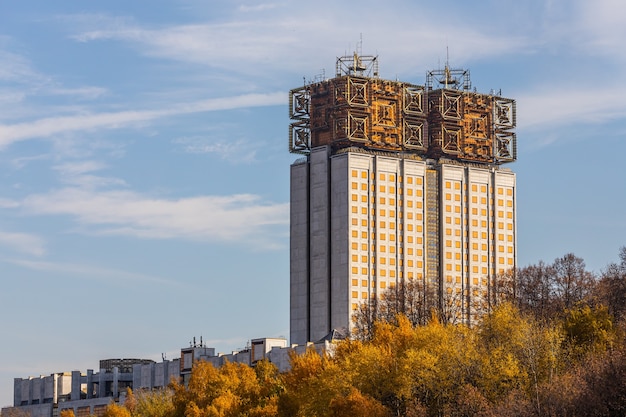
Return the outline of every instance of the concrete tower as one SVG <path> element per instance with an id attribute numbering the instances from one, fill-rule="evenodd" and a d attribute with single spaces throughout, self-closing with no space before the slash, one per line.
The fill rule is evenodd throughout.
<path id="1" fill-rule="evenodd" d="M 291 252 L 290 257 L 291 305 L 290 310 L 291 344 L 320 340 L 334 329 L 351 330 L 353 312 L 364 302 L 409 280 L 421 286 L 430 299 L 431 306 L 450 315 L 453 321 L 471 323 L 490 307 L 496 276 L 516 266 L 515 174 L 501 165 L 516 160 L 515 101 L 490 94 L 470 92 L 469 71 L 448 69 L 428 72 L 426 86 L 379 79 L 377 57 L 355 55 L 338 58 L 335 78 L 308 83 L 290 92 L 290 152 L 305 155 L 291 165 Z"/>

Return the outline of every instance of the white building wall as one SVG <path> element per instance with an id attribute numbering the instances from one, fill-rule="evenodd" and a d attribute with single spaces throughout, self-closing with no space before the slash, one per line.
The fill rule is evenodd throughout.
<path id="1" fill-rule="evenodd" d="M 349 318 L 350 314 L 349 299 L 349 283 L 346 279 L 349 266 L 349 242 L 345 238 L 348 234 L 350 217 L 349 212 L 349 190 L 345 185 L 348 179 L 349 158 L 343 157 L 338 158 L 332 157 L 331 162 L 331 188 L 329 206 L 331 226 L 330 237 L 331 283 L 329 300 L 331 317 L 330 324 L 322 334 L 317 334 L 313 341 L 318 340 L 325 336 L 333 329 L 348 330 L 350 326 Z"/>
<path id="2" fill-rule="evenodd" d="M 329 238 L 330 234 L 329 201 L 330 190 L 329 177 L 329 148 L 321 147 L 313 150 L 310 155 L 310 216 L 310 245 L 309 249 L 310 263 L 309 276 L 310 330 L 309 339 L 316 340 L 323 338 L 330 330 L 330 258 L 331 254 Z"/>
<path id="3" fill-rule="evenodd" d="M 309 213 L 309 164 L 305 162 L 291 165 L 290 206 L 290 340 L 294 343 L 305 343 L 309 338 L 309 284 L 308 269 L 309 255 L 308 251 L 309 237 L 308 231 Z"/>
<path id="4" fill-rule="evenodd" d="M 496 275 L 516 266 L 515 238 L 515 173 L 495 167 L 453 163 L 438 163 L 410 157 L 397 157 L 379 152 L 345 151 L 329 156 L 329 148 L 323 147 L 312 150 L 307 163 L 293 164 L 292 169 L 292 191 L 291 342 L 298 344 L 319 340 L 333 330 L 352 329 L 351 314 L 358 306 L 406 279 L 417 280 L 434 293 L 456 321 L 473 322 L 489 307 L 491 286 Z"/>

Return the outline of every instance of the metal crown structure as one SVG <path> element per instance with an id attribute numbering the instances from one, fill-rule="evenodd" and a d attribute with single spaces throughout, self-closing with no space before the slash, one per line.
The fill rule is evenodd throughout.
<path id="1" fill-rule="evenodd" d="M 476 163 L 499 164 L 516 161 L 516 104 L 514 100 L 490 94 L 481 94 L 471 90 L 469 71 L 446 68 L 428 72 L 425 86 L 398 81 L 383 80 L 378 77 L 378 56 L 362 56 L 356 54 L 337 58 L 336 78 L 309 83 L 290 91 L 289 100 L 291 122 L 289 132 L 289 152 L 307 155 L 313 147 L 328 145 L 335 149 L 355 146 L 370 149 L 413 153 L 436 159 L 443 157 Z"/>

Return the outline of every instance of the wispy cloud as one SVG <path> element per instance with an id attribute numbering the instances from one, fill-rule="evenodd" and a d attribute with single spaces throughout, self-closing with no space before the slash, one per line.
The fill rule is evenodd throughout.
<path id="1" fill-rule="evenodd" d="M 577 18 L 578 22 L 571 25 L 575 32 L 578 46 L 584 48 L 586 52 L 594 55 L 601 54 L 612 57 L 617 58 L 626 63 L 626 51 L 624 47 L 624 39 L 626 39 L 626 3 L 619 0 L 600 0 L 592 2 L 584 1 L 577 4 L 578 13 Z"/>
<path id="2" fill-rule="evenodd" d="M 249 12 L 257 12 L 274 9 L 278 7 L 277 4 L 271 3 L 262 3 L 264 4 L 253 5 L 255 6 L 241 5 L 238 8 L 239 12 L 240 11 L 248 13 Z"/>
<path id="3" fill-rule="evenodd" d="M 113 269 L 81 264 L 51 262 L 16 259 L 4 259 L 3 262 L 9 263 L 33 270 L 55 273 L 60 273 L 67 275 L 77 276 L 81 279 L 91 279 L 107 281 L 130 281 L 147 282 L 155 284 L 181 285 L 179 282 L 156 276 L 130 272 L 122 270 Z"/>
<path id="4" fill-rule="evenodd" d="M 27 213 L 38 215 L 68 215 L 74 217 L 78 223 L 85 227 L 84 232 L 103 235 L 118 235 L 156 239 L 187 239 L 191 240 L 236 243 L 273 249 L 283 246 L 282 241 L 287 234 L 288 214 L 288 204 L 263 201 L 259 196 L 248 194 L 225 196 L 207 196 L 173 199 L 155 198 L 129 191 L 97 191 L 79 188 L 67 188 L 45 194 L 28 196 L 21 205 Z"/>
<path id="5" fill-rule="evenodd" d="M 390 62 L 402 62 L 405 71 L 411 67 L 423 71 L 425 62 L 428 66 L 443 54 L 450 38 L 458 60 L 466 61 L 526 50 L 534 41 L 526 36 L 509 36 L 488 26 L 478 29 L 474 23 L 451 20 L 444 22 L 423 18 L 418 26 L 412 13 L 399 14 L 392 9 L 364 7 L 360 9 L 346 4 L 332 4 L 334 12 L 321 16 L 309 15 L 302 17 L 299 4 L 284 3 L 279 5 L 265 4 L 254 6 L 240 6 L 238 11 L 255 12 L 272 8 L 272 13 L 259 20 L 253 12 L 234 20 L 188 25 L 174 25 L 163 27 L 145 27 L 132 20 L 115 17 L 81 15 L 64 17 L 70 20 L 75 19 L 83 29 L 74 34 L 73 39 L 82 42 L 113 40 L 124 42 L 134 46 L 144 55 L 184 62 L 197 63 L 242 74 L 253 74 L 264 79 L 277 72 L 309 70 L 329 61 L 328 51 L 331 47 L 334 55 L 344 50 L 349 54 L 356 48 L 358 33 L 354 33 L 354 25 L 345 25 L 346 14 L 354 21 L 374 19 L 378 22 L 393 22 L 393 30 L 377 30 L 375 36 L 364 35 L 368 49 L 384 51 Z M 407 44 L 396 39 L 404 39 L 411 43 L 407 52 Z M 294 60 L 294 52 L 305 50 L 297 55 Z"/>
<path id="6" fill-rule="evenodd" d="M 219 98 L 193 102 L 174 104 L 167 109 L 109 112 L 90 114 L 79 114 L 72 116 L 62 116 L 45 118 L 26 123 L 0 125 L 0 149 L 18 141 L 35 138 L 44 138 L 63 133 L 100 128 L 113 129 L 125 127 L 137 123 L 150 121 L 159 118 L 185 114 L 242 108 L 284 104 L 285 98 L 284 92 L 263 94 L 248 94 L 239 96 Z"/>
<path id="7" fill-rule="evenodd" d="M 31 234 L 11 232 L 6 232 L 0 231 L 0 245 L 21 253 L 24 253 L 37 256 L 42 256 L 45 252 L 45 245 L 44 241 L 41 237 Z"/>
<path id="8" fill-rule="evenodd" d="M 184 137 L 175 139 L 173 143 L 181 146 L 185 152 L 195 154 L 215 154 L 224 160 L 234 163 L 250 163 L 255 161 L 256 153 L 255 145 L 244 140 L 226 141 L 217 141 L 204 137 L 197 136 L 193 137 Z"/>
<path id="9" fill-rule="evenodd" d="M 0 198 L 0 208 L 14 208 L 19 207 L 20 204 L 16 201 L 4 198 Z"/>
<path id="10" fill-rule="evenodd" d="M 90 174 L 92 173 L 107 168 L 106 164 L 97 161 L 89 160 L 83 160 L 85 161 L 68 162 L 54 166 L 53 169 L 59 173 L 62 182 L 69 184 L 78 186 L 82 188 L 96 188 L 112 186 L 127 186 L 126 182 L 122 179 L 111 177 L 107 177 Z"/>
<path id="11" fill-rule="evenodd" d="M 98 98 L 108 93 L 107 89 L 101 87 L 89 86 L 84 87 L 68 88 L 56 87 L 52 87 L 47 90 L 46 93 L 52 95 L 66 96 L 70 96 L 74 98 L 93 99 Z"/>
<path id="12" fill-rule="evenodd" d="M 556 127 L 569 123 L 598 123 L 626 116 L 626 102 L 622 99 L 626 93 L 626 88 L 594 88 L 594 86 L 572 86 L 566 89 L 561 86 L 531 93 L 523 93 L 517 96 L 520 117 L 519 124 L 525 128 L 532 128 L 549 125 Z"/>
<path id="13" fill-rule="evenodd" d="M 0 81 L 8 81 L 21 83 L 34 81 L 41 82 L 44 80 L 42 75 L 33 70 L 30 62 L 24 57 L 14 52 L 0 49 Z"/>

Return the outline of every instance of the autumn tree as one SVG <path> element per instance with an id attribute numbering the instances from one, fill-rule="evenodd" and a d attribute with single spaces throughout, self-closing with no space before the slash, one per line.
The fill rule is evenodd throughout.
<path id="1" fill-rule="evenodd" d="M 68 408 L 61 410 L 59 414 L 59 417 L 75 417 L 75 415 L 73 409 L 69 408 Z M 16 416 L 11 416 L 14 417 L 18 417 Z"/>
<path id="2" fill-rule="evenodd" d="M 334 399 L 344 397 L 350 394 L 351 388 L 349 375 L 342 373 L 337 366 L 336 361 L 326 353 L 319 353 L 310 347 L 304 354 L 299 355 L 294 352 L 290 355 L 291 367 L 289 371 L 284 374 L 284 389 L 278 401 L 278 415 L 287 417 L 296 416 L 329 416 L 331 412 L 329 406 Z"/>
<path id="3" fill-rule="evenodd" d="M 454 292 L 441 292 L 433 285 L 428 283 L 424 280 L 411 279 L 403 280 L 397 285 L 388 288 L 377 297 L 372 297 L 367 301 L 359 305 L 352 318 L 354 327 L 353 337 L 362 340 L 368 340 L 373 336 L 374 322 L 388 322 L 396 325 L 396 320 L 399 315 L 406 317 L 413 326 L 425 325 L 435 316 L 441 323 L 452 324 L 458 322 L 461 317 L 460 311 L 461 299 L 461 294 Z"/>
<path id="4" fill-rule="evenodd" d="M 107 406 L 102 416 L 103 417 L 131 417 L 131 413 L 130 412 L 127 408 L 122 405 L 119 405 L 113 402 Z"/>
<path id="5" fill-rule="evenodd" d="M 166 389 L 145 390 L 131 391 L 132 401 L 129 405 L 129 399 L 131 398 L 127 393 L 127 397 L 124 406 L 130 409 L 133 417 L 168 417 L 174 412 L 173 397 L 173 391 L 170 389 L 164 388 Z"/>
<path id="6" fill-rule="evenodd" d="M 188 387 L 175 383 L 173 385 L 174 393 L 172 398 L 173 406 L 173 417 L 233 417 L 242 415 L 255 416 L 268 416 L 276 413 L 276 403 L 268 400 L 261 395 L 262 387 L 254 369 L 245 364 L 228 362 L 216 369 L 211 363 L 202 361 L 195 362 Z"/>
<path id="7" fill-rule="evenodd" d="M 516 302 L 520 310 L 525 313 L 534 315 L 537 319 L 544 320 L 550 318 L 555 314 L 556 308 L 554 300 L 554 288 L 555 272 L 552 266 L 545 264 L 542 260 L 536 265 L 532 265 L 519 269 L 516 274 L 517 281 Z"/>
<path id="8" fill-rule="evenodd" d="M 579 305 L 574 308 L 567 310 L 561 324 L 568 344 L 569 352 L 576 359 L 582 358 L 591 353 L 603 353 L 612 346 L 617 337 L 611 317 L 608 312 L 607 307 L 601 305 L 592 307 L 588 305 Z"/>
<path id="9" fill-rule="evenodd" d="M 540 390 L 541 384 L 552 379 L 556 371 L 560 357 L 562 338 L 558 329 L 554 326 L 536 321 L 529 316 L 525 316 L 511 304 L 502 304 L 483 320 L 478 329 L 484 358 L 489 362 L 483 366 L 484 375 L 482 379 L 485 395 L 493 400 L 501 400 L 515 390 L 521 390 L 533 399 L 534 406 L 538 413 L 541 413 Z"/>
<path id="10" fill-rule="evenodd" d="M 593 274 L 586 270 L 585 263 L 582 258 L 577 257 L 573 254 L 569 253 L 560 258 L 555 259 L 553 264 L 554 276 L 554 287 L 555 297 L 558 307 L 562 310 L 570 309 L 580 302 L 584 300 L 590 295 L 593 288 L 594 280 Z"/>
<path id="11" fill-rule="evenodd" d="M 609 313 L 618 321 L 624 321 L 626 318 L 626 246 L 620 249 L 620 262 L 609 264 L 602 273 L 595 289 L 595 297 L 598 302 L 606 306 Z"/>

